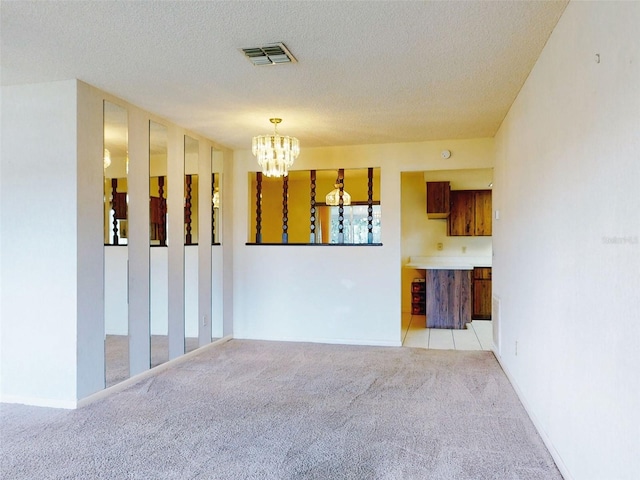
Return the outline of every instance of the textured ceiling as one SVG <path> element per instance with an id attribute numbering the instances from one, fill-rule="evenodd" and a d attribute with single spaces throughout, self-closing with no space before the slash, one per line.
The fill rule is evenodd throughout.
<path id="1" fill-rule="evenodd" d="M 567 1 L 448 2 L 394 1 L 230 1 L 169 1 L 47 2 L 1 1 L 1 81 L 3 85 L 43 82 L 77 78 L 229 147 L 250 148 L 251 136 L 272 131 L 269 117 L 283 117 L 279 132 L 298 137 L 302 147 L 416 141 L 494 136 L 566 5 Z M 254 67 L 238 49 L 283 41 L 299 63 Z"/>

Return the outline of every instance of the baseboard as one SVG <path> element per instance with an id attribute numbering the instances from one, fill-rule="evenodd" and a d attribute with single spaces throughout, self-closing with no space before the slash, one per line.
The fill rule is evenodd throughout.
<path id="1" fill-rule="evenodd" d="M 558 469 L 565 480 L 573 480 L 574 478 L 568 469 L 562 458 L 536 416 L 533 413 L 527 400 L 520 389 L 517 383 L 503 362 L 498 352 L 498 350 L 494 343 L 493 348 L 493 352 L 501 367 L 515 391 L 526 412 L 531 420 L 555 462 Z"/>
<path id="2" fill-rule="evenodd" d="M 31 397 L 8 395 L 2 395 L 0 398 L 0 403 L 13 404 L 19 404 L 31 406 L 64 409 L 75 409 L 77 402 L 74 400 L 56 400 L 47 398 Z"/>
<path id="3" fill-rule="evenodd" d="M 295 337 L 296 338 L 279 336 L 277 337 L 255 337 L 238 335 L 234 334 L 233 338 L 236 339 L 248 340 L 269 341 L 307 343 L 330 344 L 370 346 L 401 347 L 403 342 L 399 341 L 388 341 L 366 340 L 340 339 L 332 338 L 325 338 L 307 337 L 303 338 Z"/>
<path id="4" fill-rule="evenodd" d="M 230 335 L 214 341 L 209 344 L 198 348 L 177 358 L 168 361 L 125 380 L 117 384 L 99 391 L 78 401 L 76 408 L 82 408 L 96 401 L 101 400 L 107 397 L 123 390 L 147 378 L 152 377 L 166 370 L 189 360 L 194 357 L 204 353 L 209 349 L 215 346 L 225 343 L 234 337 Z"/>
<path id="5" fill-rule="evenodd" d="M 234 337 L 229 335 L 181 356 L 157 366 L 125 380 L 117 384 L 99 391 L 89 396 L 77 401 L 73 400 L 56 400 L 44 398 L 4 395 L 0 396 L 0 403 L 20 404 L 32 406 L 65 409 L 73 409 L 80 408 L 119 392 L 140 381 L 153 376 L 167 369 L 175 366 L 207 351 L 208 349 L 226 342 Z"/>

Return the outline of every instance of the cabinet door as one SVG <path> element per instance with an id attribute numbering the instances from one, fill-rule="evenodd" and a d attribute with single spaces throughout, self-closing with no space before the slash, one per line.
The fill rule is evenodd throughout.
<path id="1" fill-rule="evenodd" d="M 472 319 L 484 319 L 488 320 L 491 319 L 491 280 L 474 280 L 473 287 L 473 308 Z"/>
<path id="2" fill-rule="evenodd" d="M 475 191 L 474 204 L 475 202 L 474 208 L 475 212 L 474 217 L 475 224 L 474 231 L 474 235 L 479 236 L 492 236 L 492 199 L 491 190 Z"/>
<path id="3" fill-rule="evenodd" d="M 474 192 L 461 190 L 460 191 L 450 191 L 451 204 L 451 208 L 448 225 L 450 236 L 469 236 L 474 235 Z"/>
<path id="4" fill-rule="evenodd" d="M 491 268 L 485 267 L 476 267 L 473 272 L 473 302 L 472 319 L 491 319 L 492 309 L 492 295 L 491 272 Z"/>
<path id="5" fill-rule="evenodd" d="M 427 182 L 427 198 L 426 202 L 427 206 L 427 217 L 436 219 L 441 218 L 448 218 L 450 211 L 450 186 L 449 182 Z"/>
<path id="6" fill-rule="evenodd" d="M 473 278 L 476 279 L 486 279 L 490 280 L 491 278 L 491 267 L 475 267 L 473 271 Z"/>

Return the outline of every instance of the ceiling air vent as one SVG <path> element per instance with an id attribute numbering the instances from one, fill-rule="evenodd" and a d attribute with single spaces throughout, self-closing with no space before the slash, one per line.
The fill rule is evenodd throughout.
<path id="1" fill-rule="evenodd" d="M 268 44 L 263 46 L 247 48 L 242 48 L 241 50 L 244 54 L 253 64 L 258 66 L 265 65 L 271 65 L 287 63 L 298 63 L 295 58 L 283 43 L 275 43 L 273 44 Z"/>

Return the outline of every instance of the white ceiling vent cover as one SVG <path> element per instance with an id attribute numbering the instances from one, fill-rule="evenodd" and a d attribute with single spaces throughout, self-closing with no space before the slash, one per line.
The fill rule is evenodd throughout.
<path id="1" fill-rule="evenodd" d="M 264 65 L 271 65 L 287 63 L 298 63 L 295 58 L 283 43 L 275 43 L 257 47 L 243 48 L 241 50 L 248 59 L 250 61 L 255 65 L 259 66 Z"/>

